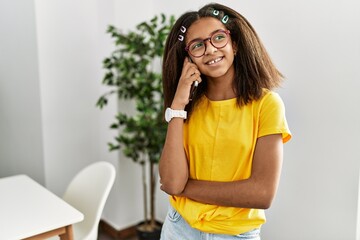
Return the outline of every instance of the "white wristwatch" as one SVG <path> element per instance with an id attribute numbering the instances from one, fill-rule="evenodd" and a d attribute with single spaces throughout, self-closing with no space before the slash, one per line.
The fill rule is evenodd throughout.
<path id="1" fill-rule="evenodd" d="M 187 112 L 183 110 L 174 110 L 170 108 L 167 108 L 165 112 L 165 120 L 168 122 L 170 122 L 172 118 L 177 117 L 175 118 L 179 118 L 186 119 L 187 117 Z"/>

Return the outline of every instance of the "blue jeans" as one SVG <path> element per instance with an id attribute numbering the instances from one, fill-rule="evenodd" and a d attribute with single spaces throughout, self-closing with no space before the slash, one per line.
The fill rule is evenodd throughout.
<path id="1" fill-rule="evenodd" d="M 167 216 L 162 227 L 161 237 L 160 240 L 242 240 L 260 240 L 260 229 L 255 229 L 251 231 L 238 235 L 234 235 L 216 234 L 202 232 L 198 230 L 191 227 L 174 208 L 170 206 L 168 211 Z"/>

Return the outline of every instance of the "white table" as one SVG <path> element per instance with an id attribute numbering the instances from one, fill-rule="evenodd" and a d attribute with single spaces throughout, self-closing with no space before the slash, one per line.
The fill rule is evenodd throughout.
<path id="1" fill-rule="evenodd" d="M 83 214 L 68 204 L 63 200 L 36 182 L 26 175 L 17 175 L 0 179 L 0 239 L 8 240 L 31 239 L 45 239 L 52 236 L 59 235 L 61 239 L 68 240 L 73 240 L 72 224 L 82 221 L 84 217 Z"/>

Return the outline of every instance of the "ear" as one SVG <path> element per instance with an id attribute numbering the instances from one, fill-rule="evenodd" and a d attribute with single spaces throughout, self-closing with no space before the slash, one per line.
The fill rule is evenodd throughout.
<path id="1" fill-rule="evenodd" d="M 238 48 L 237 50 L 237 46 L 235 42 L 233 42 L 232 45 L 234 55 L 236 55 Z"/>

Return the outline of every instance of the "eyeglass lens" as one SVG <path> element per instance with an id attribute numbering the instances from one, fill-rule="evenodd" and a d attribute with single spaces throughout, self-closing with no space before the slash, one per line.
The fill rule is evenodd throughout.
<path id="1" fill-rule="evenodd" d="M 188 47 L 188 50 L 191 55 L 195 57 L 200 57 L 204 55 L 206 50 L 206 45 L 205 41 L 210 40 L 210 43 L 216 48 L 221 48 L 225 47 L 228 42 L 229 37 L 228 36 L 228 32 L 221 30 L 218 31 L 214 32 L 209 38 L 201 40 L 201 39 L 195 41 L 190 43 Z"/>

